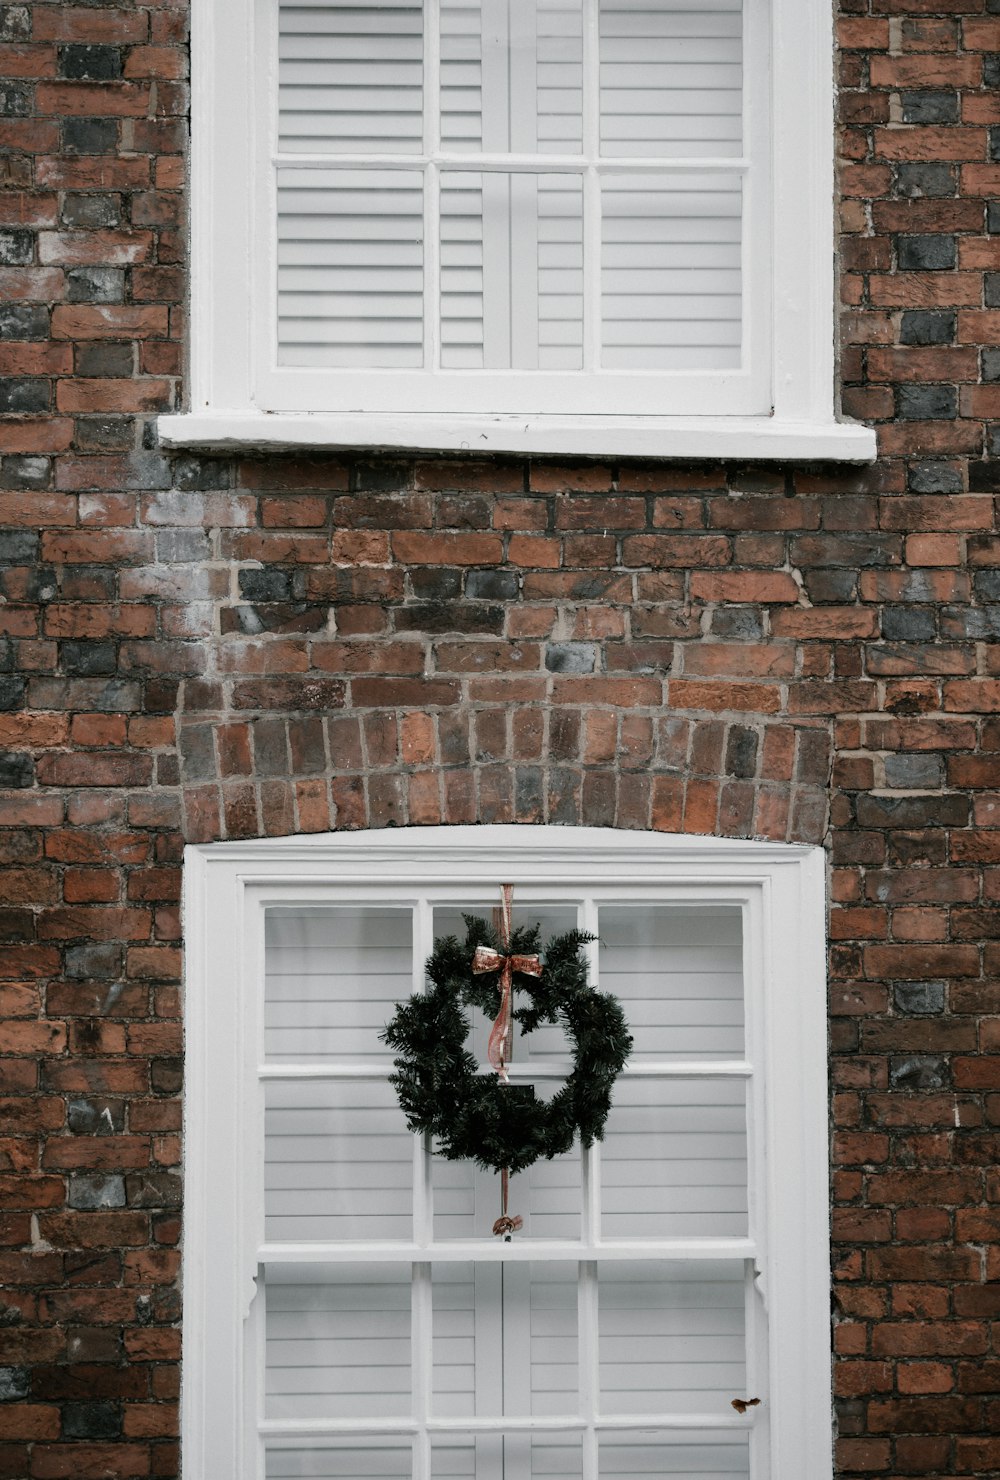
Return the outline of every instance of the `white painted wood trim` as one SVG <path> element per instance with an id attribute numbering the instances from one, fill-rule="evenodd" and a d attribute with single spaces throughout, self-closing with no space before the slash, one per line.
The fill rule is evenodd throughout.
<path id="1" fill-rule="evenodd" d="M 825 420 L 782 420 L 775 417 L 657 417 L 421 415 L 361 414 L 341 415 L 221 411 L 161 416 L 156 425 L 163 446 L 209 450 L 302 449 L 340 451 L 362 448 L 420 451 L 437 450 L 477 455 L 501 452 L 526 455 L 567 454 L 586 456 L 689 458 L 750 458 L 764 460 L 833 460 L 868 463 L 877 456 L 876 432 L 863 424 Z"/>
<path id="2" fill-rule="evenodd" d="M 419 829 L 190 846 L 185 855 L 184 919 L 187 945 L 185 994 L 188 1082 L 185 1116 L 185 1361 L 181 1416 L 185 1472 L 198 1480 L 249 1480 L 260 1473 L 260 1447 L 244 1415 L 245 1364 L 252 1361 L 261 1302 L 252 1299 L 259 1260 L 311 1273 L 349 1261 L 466 1261 L 663 1258 L 740 1259 L 757 1263 L 767 1304 L 770 1430 L 767 1411 L 720 1426 L 750 1428 L 756 1480 L 831 1480 L 825 974 L 825 856 L 804 846 L 581 829 L 505 827 Z M 261 1131 L 248 1086 L 258 1082 L 259 921 L 264 907 L 354 898 L 412 900 L 415 878 L 423 895 L 436 901 L 494 899 L 498 877 L 516 877 L 521 903 L 596 896 L 606 902 L 662 899 L 706 906 L 742 904 L 748 925 L 746 960 L 754 1009 L 750 1061 L 763 1071 L 762 1126 L 768 1147 L 763 1182 L 766 1209 L 755 1238 L 563 1242 L 416 1244 L 255 1244 L 263 1200 L 246 1146 Z M 430 1419 L 403 1423 L 399 1432 L 489 1429 L 490 1421 Z M 314 1426 L 265 1424 L 264 1431 L 278 1443 L 321 1431 Z M 352 1433 L 389 1433 L 396 1424 L 358 1420 Z M 598 1422 L 600 1428 L 650 1427 L 649 1417 Z M 688 1415 L 656 1427 L 703 1426 L 705 1420 Z M 542 1432 L 565 1424 L 538 1419 L 523 1423 Z M 496 1419 L 495 1427 L 518 1428 L 518 1422 Z"/>
<path id="3" fill-rule="evenodd" d="M 869 461 L 877 454 L 873 430 L 835 421 L 834 339 L 833 14 L 824 0 L 771 0 L 769 21 L 755 4 L 748 6 L 753 91 L 761 91 L 762 56 L 771 43 L 770 107 L 753 109 L 750 220 L 768 216 L 769 253 L 749 253 L 746 282 L 755 289 L 745 323 L 747 343 L 762 350 L 764 363 L 753 364 L 753 380 L 770 387 L 771 416 L 753 415 L 749 401 L 736 416 L 459 415 L 300 411 L 298 381 L 291 388 L 296 411 L 264 412 L 263 397 L 281 391 L 277 374 L 252 383 L 250 366 L 262 363 L 261 340 L 273 339 L 274 305 L 254 317 L 248 307 L 263 295 L 274 298 L 274 250 L 261 239 L 261 221 L 269 217 L 273 148 L 261 148 L 274 131 L 252 125 L 254 54 L 266 48 L 255 34 L 254 0 L 207 0 L 192 16 L 192 279 L 190 412 L 158 421 L 165 446 L 216 449 L 252 447 L 338 449 L 354 447 L 613 456 Z M 771 125 L 769 185 L 756 124 L 767 114 Z M 772 344 L 759 317 L 759 299 L 771 298 Z M 673 378 L 686 399 L 696 393 L 698 377 Z M 724 378 L 726 404 L 739 406 L 737 388 Z M 263 70 L 266 97 L 273 84 L 273 62 Z M 662 379 L 664 405 L 670 405 L 671 376 Z M 716 163 L 702 159 L 679 164 L 687 169 Z M 602 171 L 625 166 L 622 161 L 601 162 Z M 739 169 L 744 162 L 721 160 L 720 166 Z M 572 388 L 558 395 L 574 406 Z"/>

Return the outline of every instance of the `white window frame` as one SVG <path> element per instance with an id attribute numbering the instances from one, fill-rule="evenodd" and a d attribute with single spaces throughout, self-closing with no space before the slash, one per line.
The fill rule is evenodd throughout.
<path id="1" fill-rule="evenodd" d="M 190 411 L 158 419 L 164 446 L 345 449 L 364 446 L 419 450 L 630 456 L 872 459 L 876 452 L 875 433 L 860 424 L 837 421 L 835 409 L 835 282 L 834 263 L 833 12 L 827 0 L 769 0 L 770 36 L 750 26 L 748 68 L 764 69 L 770 56 L 770 153 L 750 175 L 748 228 L 770 242 L 770 262 L 747 260 L 744 332 L 754 363 L 747 372 L 714 373 L 736 414 L 705 414 L 702 374 L 634 377 L 636 398 L 627 414 L 604 414 L 599 378 L 549 376 L 554 396 L 530 413 L 462 411 L 462 387 L 471 376 L 454 371 L 455 404 L 444 409 L 409 381 L 383 373 L 382 410 L 360 404 L 347 371 L 340 374 L 341 405 L 326 405 L 316 389 L 326 373 L 270 369 L 276 299 L 272 99 L 276 88 L 276 47 L 267 40 L 274 28 L 274 0 L 204 0 L 192 12 L 192 181 Z M 425 275 L 436 300 L 436 263 L 431 249 Z M 766 79 L 749 78 L 748 95 L 767 89 Z M 514 372 L 494 376 L 498 398 Z M 591 12 L 591 55 L 596 0 L 585 0 Z M 745 149 L 748 158 L 755 147 L 752 128 Z M 432 23 L 438 0 L 427 0 Z"/>
<path id="2" fill-rule="evenodd" d="M 752 1156 L 748 1237 L 642 1241 L 643 1253 L 662 1258 L 734 1258 L 752 1262 L 767 1312 L 766 1365 L 770 1385 L 760 1408 L 711 1426 L 749 1429 L 755 1480 L 830 1480 L 832 1461 L 825 953 L 825 857 L 820 848 L 579 828 L 488 826 L 419 829 L 190 846 L 185 851 L 186 1029 L 183 1467 L 190 1480 L 263 1480 L 264 1427 L 257 1431 L 258 1271 L 272 1257 L 305 1269 L 344 1259 L 402 1260 L 426 1271 L 436 1260 L 635 1259 L 637 1244 L 600 1237 L 599 1176 L 583 1155 L 584 1217 L 580 1240 L 433 1242 L 427 1175 L 416 1175 L 413 1244 L 267 1246 L 263 1241 L 263 1084 L 264 910 L 269 906 L 333 903 L 348 898 L 404 903 L 420 896 L 492 900 L 499 880 L 514 880 L 522 900 L 583 898 L 590 892 L 618 900 L 737 906 L 742 912 L 749 1062 L 687 1065 L 688 1072 L 739 1073 L 749 1078 L 752 1143 L 766 1145 L 766 1154 Z M 414 1380 L 416 1422 L 395 1430 L 415 1437 L 414 1480 L 429 1480 L 429 1371 Z M 422 985 L 424 961 L 433 943 L 429 912 L 416 914 L 413 980 Z M 438 1420 L 450 1429 L 552 1428 L 543 1420 Z M 583 1480 L 597 1480 L 593 1422 L 575 1425 L 583 1434 Z M 581 1383 L 596 1360 L 596 1335 L 581 1324 Z M 656 1422 L 657 1430 L 685 1427 L 682 1418 Z M 415 1171 L 429 1152 L 415 1139 Z M 373 1421 L 357 1425 L 369 1431 L 395 1427 Z"/>

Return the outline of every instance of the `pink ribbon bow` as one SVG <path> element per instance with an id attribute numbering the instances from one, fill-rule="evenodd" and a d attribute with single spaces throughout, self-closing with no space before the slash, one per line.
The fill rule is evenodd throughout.
<path id="1" fill-rule="evenodd" d="M 507 1053 L 512 1031 L 512 989 L 514 971 L 539 978 L 542 973 L 541 961 L 537 955 L 509 954 L 511 929 L 512 885 L 501 885 L 502 901 L 498 919 L 498 930 L 502 951 L 483 946 L 476 947 L 472 965 L 473 974 L 479 974 L 500 971 L 499 989 L 501 996 L 500 1008 L 492 1026 L 488 1042 L 487 1055 L 489 1062 L 504 1083 L 508 1082 Z"/>

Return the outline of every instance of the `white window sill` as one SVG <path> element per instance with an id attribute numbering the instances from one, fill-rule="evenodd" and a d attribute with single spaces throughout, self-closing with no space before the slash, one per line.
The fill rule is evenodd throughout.
<path id="1" fill-rule="evenodd" d="M 261 448 L 330 450 L 369 449 L 460 452 L 470 454 L 506 453 L 649 458 L 873 461 L 877 453 L 875 430 L 857 423 L 828 421 L 791 421 L 760 417 L 656 417 L 424 415 L 346 413 L 342 415 L 207 411 L 159 417 L 157 426 L 164 447 L 220 450 Z"/>

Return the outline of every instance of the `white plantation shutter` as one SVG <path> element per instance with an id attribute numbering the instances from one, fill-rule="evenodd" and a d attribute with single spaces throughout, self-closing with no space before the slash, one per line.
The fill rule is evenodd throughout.
<path id="1" fill-rule="evenodd" d="M 759 28 L 767 0 L 482 0 L 276 0 L 279 51 L 275 169 L 277 291 L 273 367 L 265 376 L 280 409 L 380 409 L 651 413 L 711 409 L 712 384 L 725 412 L 768 409 L 768 389 L 755 371 L 745 312 L 750 254 L 765 261 L 765 172 L 750 161 L 750 138 L 766 139 L 766 66 L 747 88 L 746 31 L 751 12 Z M 746 181 L 755 168 L 757 212 L 751 218 Z M 766 300 L 766 274 L 756 272 L 753 292 Z"/>
<path id="2" fill-rule="evenodd" d="M 266 915 L 264 1014 L 264 1233 L 274 1270 L 265 1284 L 263 1421 L 295 1434 L 304 1424 L 395 1425 L 409 1420 L 418 1389 L 427 1392 L 427 1417 L 455 1427 L 433 1441 L 431 1475 L 516 1480 L 530 1474 L 580 1476 L 583 1448 L 543 1429 L 546 1422 L 715 1419 L 702 1448 L 712 1459 L 704 1474 L 744 1475 L 747 1434 L 728 1435 L 732 1397 L 745 1396 L 758 1301 L 746 1258 L 698 1259 L 699 1245 L 747 1239 L 750 1178 L 742 921 L 739 911 L 616 902 L 516 904 L 514 925 L 539 921 L 544 939 L 586 924 L 599 936 L 592 963 L 603 987 L 621 998 L 635 1039 L 632 1067 L 618 1085 L 604 1145 L 584 1158 L 579 1147 L 511 1179 L 511 1205 L 525 1220 L 517 1245 L 540 1255 L 527 1263 L 476 1260 L 498 1210 L 498 1178 L 472 1164 L 418 1156 L 387 1078 L 392 1063 L 379 1033 L 422 975 L 418 941 L 465 933 L 465 915 L 490 916 L 480 903 L 393 907 L 359 901 L 332 908 L 271 908 Z M 571 1066 L 566 1030 L 555 1024 L 515 1038 L 511 1075 L 550 1098 Z M 667 1473 L 687 1474 L 692 1450 L 668 1432 L 663 1444 L 605 1443 L 598 1477 L 639 1475 L 661 1461 Z M 295 1449 L 295 1462 L 358 1478 L 400 1461 L 394 1448 L 353 1447 L 345 1441 L 332 1449 Z M 565 1257 L 588 1225 L 611 1247 L 634 1247 L 635 1257 L 584 1263 Z M 412 1266 L 393 1253 L 411 1244 L 419 1204 L 430 1194 L 429 1264 Z M 475 1013 L 468 1047 L 483 1063 L 490 1020 Z M 295 1247 L 325 1250 L 326 1264 L 280 1255 Z M 685 1259 L 657 1257 L 667 1240 L 692 1248 Z M 269 1458 L 268 1476 L 285 1476 L 290 1450 Z M 375 1258 L 335 1257 L 338 1249 L 383 1251 Z M 586 1185 L 594 1185 L 599 1221 L 585 1199 Z M 462 1425 L 494 1424 L 493 1431 L 462 1434 Z M 536 1429 L 505 1431 L 510 1421 Z"/>

